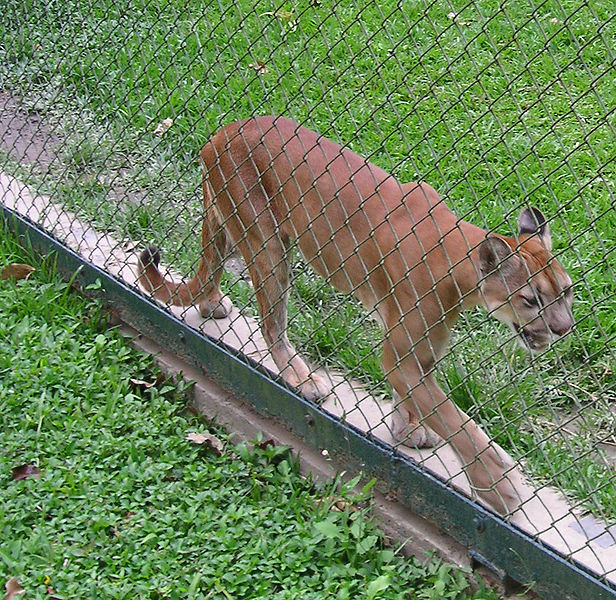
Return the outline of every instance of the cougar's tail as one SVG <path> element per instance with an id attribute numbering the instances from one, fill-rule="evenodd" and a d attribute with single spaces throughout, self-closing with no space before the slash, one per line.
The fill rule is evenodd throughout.
<path id="1" fill-rule="evenodd" d="M 179 306 L 188 306 L 199 303 L 203 296 L 203 288 L 206 280 L 201 272 L 204 265 L 201 263 L 197 274 L 190 280 L 177 284 L 170 280 L 164 278 L 159 269 L 160 257 L 159 251 L 153 247 L 149 247 L 140 254 L 138 262 L 138 283 L 155 298 L 164 303 Z"/>

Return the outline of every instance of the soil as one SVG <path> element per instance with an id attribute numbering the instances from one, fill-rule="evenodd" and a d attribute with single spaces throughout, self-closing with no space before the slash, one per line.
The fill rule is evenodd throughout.
<path id="1" fill-rule="evenodd" d="M 56 150 L 61 140 L 51 132 L 50 128 L 44 123 L 44 116 L 35 110 L 26 107 L 22 99 L 5 92 L 0 92 L 0 147 L 17 161 L 40 166 L 44 171 L 56 158 Z"/>

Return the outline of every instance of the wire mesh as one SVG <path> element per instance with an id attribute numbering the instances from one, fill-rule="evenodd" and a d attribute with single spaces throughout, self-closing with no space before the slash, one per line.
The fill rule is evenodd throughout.
<path id="1" fill-rule="evenodd" d="M 164 277 L 177 282 L 196 273 L 202 253 L 198 224 L 204 220 L 205 261 L 192 288 L 179 290 L 160 280 L 142 281 L 167 303 L 200 304 L 201 316 L 192 307 L 172 309 L 200 330 L 221 339 L 264 364 L 335 415 L 392 444 L 449 481 L 509 515 L 512 521 L 608 580 L 616 580 L 615 493 L 614 290 L 614 52 L 615 19 L 609 2 L 442 3 L 218 2 L 189 5 L 168 0 L 41 3 L 8 1 L 0 18 L 0 122 L 3 189 L 16 189 L 17 209 L 124 280 L 135 284 L 138 252 L 151 243 L 161 250 Z M 517 340 L 539 347 L 550 330 L 558 339 L 542 352 L 526 353 Z M 288 116 L 295 124 L 272 118 L 228 127 L 239 120 L 267 114 Z M 398 182 L 428 181 L 457 218 L 426 187 Z M 225 126 L 216 139 L 199 161 L 199 149 Z M 570 284 L 573 291 L 572 328 L 568 324 Z M 202 170 L 206 181 L 206 210 L 201 201 Z"/>

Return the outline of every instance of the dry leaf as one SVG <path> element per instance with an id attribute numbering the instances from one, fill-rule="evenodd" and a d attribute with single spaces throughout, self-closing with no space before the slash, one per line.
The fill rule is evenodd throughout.
<path id="1" fill-rule="evenodd" d="M 170 118 L 166 118 L 157 125 L 153 133 L 158 136 L 161 136 L 169 130 L 173 124 L 173 120 Z"/>
<path id="2" fill-rule="evenodd" d="M 130 378 L 129 381 L 135 390 L 136 389 L 142 391 L 158 386 L 166 380 L 166 376 L 159 374 L 154 381 L 147 381 L 134 378 Z"/>
<path id="3" fill-rule="evenodd" d="M 469 26 L 471 23 L 467 21 L 459 21 L 458 18 L 458 14 L 454 12 L 450 12 L 447 16 L 450 20 L 454 21 L 457 24 L 461 26 Z"/>
<path id="4" fill-rule="evenodd" d="M 14 263 L 15 264 L 10 264 L 4 267 L 0 273 L 0 279 L 5 280 L 11 279 L 16 280 L 27 279 L 35 269 L 31 266 L 26 264 Z"/>
<path id="5" fill-rule="evenodd" d="M 199 445 L 206 445 L 212 449 L 218 456 L 222 455 L 223 450 L 224 446 L 223 442 L 213 435 L 208 433 L 201 433 L 191 432 L 187 434 L 185 439 Z"/>
<path id="6" fill-rule="evenodd" d="M 351 502 L 347 500 L 330 496 L 325 497 L 321 498 L 317 501 L 318 506 L 324 505 L 328 506 L 329 510 L 339 512 L 352 511 L 356 512 L 361 510 Z"/>
<path id="7" fill-rule="evenodd" d="M 249 67 L 254 69 L 259 74 L 264 74 L 268 71 L 265 63 L 261 61 L 257 61 L 256 63 L 251 63 L 250 62 Z"/>
<path id="8" fill-rule="evenodd" d="M 35 465 L 21 465 L 12 469 L 13 479 L 15 481 L 25 479 L 30 477 L 34 478 L 38 478 L 41 476 L 41 472 L 39 468 Z"/>
<path id="9" fill-rule="evenodd" d="M 345 500 L 339 499 L 334 502 L 331 507 L 331 510 L 336 511 L 344 512 L 345 511 L 352 510 L 356 512 L 360 509 L 355 506 L 350 502 Z"/>
<path id="10" fill-rule="evenodd" d="M 274 440 L 270 438 L 259 443 L 259 444 L 256 446 L 262 450 L 266 450 L 269 446 L 274 446 L 276 445 Z"/>
<path id="11" fill-rule="evenodd" d="M 130 382 L 133 386 L 137 388 L 148 389 L 154 386 L 154 382 L 148 382 L 144 380 L 140 380 L 135 378 L 130 378 Z"/>
<path id="12" fill-rule="evenodd" d="M 18 595 L 24 593 L 25 591 L 20 585 L 16 577 L 11 577 L 13 578 L 9 579 L 5 585 L 6 593 L 4 600 L 11 600 Z"/>

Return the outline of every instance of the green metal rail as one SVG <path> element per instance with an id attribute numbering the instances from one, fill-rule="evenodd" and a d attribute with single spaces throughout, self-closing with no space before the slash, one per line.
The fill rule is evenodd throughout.
<path id="1" fill-rule="evenodd" d="M 546 599 L 596 600 L 616 598 L 616 588 L 572 560 L 566 560 L 553 550 L 457 492 L 415 462 L 375 438 L 332 416 L 294 393 L 281 379 L 253 361 L 222 343 L 198 333 L 139 293 L 87 261 L 27 219 L 3 206 L 2 217 L 10 228 L 41 254 L 56 254 L 58 271 L 67 279 L 72 278 L 81 290 L 99 280 L 102 286 L 94 293 L 102 295 L 103 301 L 117 311 L 123 320 L 183 359 L 193 364 L 262 414 L 274 417 L 316 449 L 326 448 L 349 470 L 359 470 L 378 478 L 385 488 L 395 492 L 399 501 L 423 517 L 438 524 L 441 529 L 467 547 L 474 559 L 493 568 L 505 583 L 514 582 L 529 587 Z"/>

